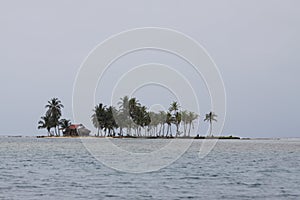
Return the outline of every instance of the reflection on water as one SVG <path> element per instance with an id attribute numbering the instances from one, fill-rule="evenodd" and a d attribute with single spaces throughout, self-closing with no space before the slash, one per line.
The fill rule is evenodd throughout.
<path id="1" fill-rule="evenodd" d="M 24 138 L 4 138 L 0 139 L 0 199 L 116 199 L 183 199 L 187 198 L 194 199 L 249 199 L 253 198 L 270 199 L 300 199 L 300 140 L 228 140 L 219 141 L 211 153 L 203 159 L 198 158 L 199 146 L 202 140 L 196 140 L 188 151 L 179 159 L 171 165 L 156 172 L 137 174 L 119 172 L 106 167 L 91 156 L 79 139 L 46 139 Z M 145 152 L 164 146 L 167 142 L 158 140 L 133 140 L 128 141 L 124 140 L 115 141 L 128 151 Z"/>

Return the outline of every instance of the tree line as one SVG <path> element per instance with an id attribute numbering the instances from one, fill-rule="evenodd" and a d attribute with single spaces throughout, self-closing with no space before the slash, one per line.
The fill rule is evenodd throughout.
<path id="1" fill-rule="evenodd" d="M 117 108 L 113 106 L 107 106 L 101 103 L 95 106 L 91 119 L 94 126 L 97 130 L 96 136 L 108 136 L 112 137 L 116 136 L 139 137 L 191 137 L 191 130 L 194 129 L 194 122 L 198 119 L 199 115 L 191 111 L 181 110 L 180 105 L 175 101 L 171 103 L 169 109 L 166 111 L 152 112 L 146 106 L 141 104 L 136 98 L 130 98 L 127 96 L 123 96 L 118 103 Z M 65 130 L 71 125 L 71 121 L 66 119 L 61 119 L 63 106 L 61 102 L 58 98 L 51 98 L 45 106 L 46 110 L 45 115 L 41 117 L 40 121 L 38 123 L 38 129 L 46 129 L 49 136 L 60 136 L 60 130 Z M 213 121 L 217 121 L 216 118 L 218 116 L 211 112 L 206 115 L 204 120 L 210 123 L 210 134 L 211 136 Z M 174 134 L 172 130 L 172 125 L 176 129 Z M 50 131 L 54 128 L 54 132 Z"/>
<path id="2" fill-rule="evenodd" d="M 177 137 L 181 136 L 186 137 L 190 137 L 191 131 L 194 127 L 194 122 L 200 116 L 194 112 L 185 110 L 181 111 L 180 106 L 176 101 L 172 102 L 167 112 L 163 111 L 156 112 L 148 111 L 148 108 L 140 103 L 136 98 L 129 98 L 128 96 L 124 96 L 118 103 L 118 108 L 111 106 L 107 106 L 101 103 L 95 106 L 92 117 L 92 122 L 97 131 L 97 136 L 116 136 L 143 137 Z M 212 122 L 216 120 L 217 115 L 211 112 L 206 115 L 205 121 L 209 121 L 211 126 L 210 131 L 210 135 L 212 128 Z M 172 125 L 175 126 L 175 133 L 172 133 Z M 180 128 L 182 124 L 183 129 Z"/>

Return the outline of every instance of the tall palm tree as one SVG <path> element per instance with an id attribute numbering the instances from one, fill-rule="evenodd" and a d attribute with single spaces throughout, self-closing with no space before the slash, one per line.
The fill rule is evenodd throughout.
<path id="1" fill-rule="evenodd" d="M 45 114 L 47 115 L 41 117 L 41 120 L 37 123 L 39 124 L 38 129 L 46 129 L 49 137 L 50 135 L 51 137 L 51 133 L 50 131 L 52 127 L 54 127 L 51 117 L 49 114 Z"/>
<path id="2" fill-rule="evenodd" d="M 137 111 L 138 107 L 139 107 L 141 106 L 137 99 L 135 98 L 131 98 L 129 101 L 129 113 L 131 118 L 132 118 L 136 117 L 134 115 L 137 113 L 138 109 Z"/>
<path id="3" fill-rule="evenodd" d="M 147 112 L 147 108 L 146 106 L 142 106 L 142 108 L 141 106 L 139 110 L 140 116 L 139 114 L 140 121 L 139 119 L 140 123 L 139 125 L 144 128 L 145 128 L 145 135 L 146 137 L 146 133 L 147 131 L 148 129 L 149 131 L 149 126 L 151 122 L 151 118 L 149 112 Z M 146 126 L 147 128 L 146 130 Z"/>
<path id="4" fill-rule="evenodd" d="M 168 126 L 167 129 L 166 138 L 168 135 L 170 130 L 170 135 L 172 138 L 171 122 L 172 124 L 172 117 L 171 113 L 168 112 L 166 115 L 166 122 Z"/>
<path id="5" fill-rule="evenodd" d="M 64 108 L 64 107 L 61 102 L 58 98 L 53 98 L 47 102 L 49 103 L 44 107 L 48 109 L 47 112 L 47 113 L 53 121 L 53 124 L 55 128 L 56 136 L 59 136 L 59 128 L 58 130 L 59 124 L 59 120 L 62 114 L 62 108 Z"/>
<path id="6" fill-rule="evenodd" d="M 188 112 L 188 116 L 187 123 L 189 124 L 189 128 L 188 135 L 190 137 L 191 128 L 192 126 L 194 130 L 194 124 L 193 123 L 199 116 L 199 115 L 193 112 Z"/>
<path id="7" fill-rule="evenodd" d="M 126 113 L 128 112 L 129 114 L 129 98 L 128 96 L 124 96 L 122 99 L 121 97 L 119 103 L 118 101 L 119 109 L 120 109 L 124 112 Z"/>
<path id="8" fill-rule="evenodd" d="M 173 116 L 172 118 L 173 120 L 171 121 L 175 124 L 176 128 L 176 137 L 180 134 L 179 132 L 179 128 L 181 121 L 181 113 L 179 111 L 179 107 L 180 107 L 176 101 L 175 101 L 173 102 L 172 102 L 170 106 L 169 111 L 172 115 Z"/>
<path id="9" fill-rule="evenodd" d="M 130 126 L 131 127 L 133 127 L 137 130 L 134 131 L 139 135 L 141 134 L 141 119 L 139 119 L 139 115 L 141 115 L 140 110 L 141 105 L 136 98 L 131 98 L 129 101 L 129 113 L 131 121 Z M 131 128 L 130 129 L 131 132 Z"/>
<path id="10" fill-rule="evenodd" d="M 115 136 L 115 129 L 119 127 L 118 126 L 114 118 L 114 114 L 112 113 L 116 113 L 116 109 L 114 107 L 110 106 L 105 110 L 105 117 L 104 124 L 105 134 L 106 136 L 106 131 L 108 131 L 108 136 Z"/>
<path id="11" fill-rule="evenodd" d="M 181 121 L 181 113 L 180 112 L 176 112 L 174 118 L 174 122 L 176 126 L 176 133 L 175 137 L 177 137 L 181 134 L 179 130 L 179 128 Z"/>
<path id="12" fill-rule="evenodd" d="M 96 105 L 93 111 L 94 111 L 93 115 L 92 116 L 92 121 L 95 128 L 97 128 L 97 136 L 99 136 L 99 132 L 104 128 L 105 118 L 105 111 L 106 107 L 101 103 L 97 105 Z M 102 132 L 101 135 L 102 137 Z"/>
<path id="13" fill-rule="evenodd" d="M 120 111 L 116 111 L 116 113 L 113 113 L 113 116 L 119 128 L 119 132 L 118 134 L 119 136 L 123 136 L 123 127 L 124 129 L 127 125 L 127 117 L 124 112 L 121 111 L 123 110 L 118 110 Z"/>
<path id="14" fill-rule="evenodd" d="M 211 137 L 212 133 L 212 122 L 215 121 L 217 122 L 216 117 L 218 116 L 212 112 L 211 112 L 207 114 L 206 115 L 206 116 L 204 120 L 204 121 L 208 121 L 210 124 L 210 134 L 209 134 Z"/>
<path id="15" fill-rule="evenodd" d="M 91 117 L 92 118 L 92 122 L 93 126 L 97 129 L 97 136 L 99 136 L 100 128 L 100 124 L 99 124 L 96 112 L 94 112 Z"/>
<path id="16" fill-rule="evenodd" d="M 183 124 L 184 131 L 183 129 L 183 132 L 185 137 L 187 132 L 188 118 L 188 111 L 185 110 L 181 112 L 181 117 Z"/>
<path id="17" fill-rule="evenodd" d="M 129 100 L 130 100 L 128 96 L 124 96 L 122 99 L 121 97 L 119 103 L 118 101 L 119 109 L 119 110 L 116 116 L 115 116 L 117 124 L 118 124 L 120 131 L 119 135 L 123 136 L 123 128 L 127 128 L 127 135 L 128 133 L 130 128 L 131 130 L 131 125 L 132 123 L 130 118 L 129 107 Z"/>
<path id="18" fill-rule="evenodd" d="M 159 134 L 157 130 L 160 123 L 160 115 L 159 113 L 151 112 L 151 111 L 149 112 L 150 120 L 151 121 L 149 125 L 150 136 L 157 135 L 155 136 L 159 136 Z"/>
<path id="19" fill-rule="evenodd" d="M 162 135 L 164 137 L 165 131 L 165 126 L 167 115 L 165 111 L 160 111 L 159 114 L 159 120 L 160 126 L 159 135 Z M 161 133 L 162 131 L 162 134 Z"/>
<path id="20" fill-rule="evenodd" d="M 133 121 L 137 126 L 137 134 L 138 136 L 142 136 L 141 129 L 150 124 L 151 120 L 148 111 L 147 113 L 147 108 L 144 106 L 136 106 L 133 111 L 132 113 L 132 117 Z"/>

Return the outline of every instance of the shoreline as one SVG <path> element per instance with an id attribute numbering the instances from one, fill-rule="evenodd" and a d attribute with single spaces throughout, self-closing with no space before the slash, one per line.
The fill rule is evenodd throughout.
<path id="1" fill-rule="evenodd" d="M 90 138 L 97 139 L 102 139 L 106 138 L 113 139 L 230 139 L 239 140 L 241 139 L 246 140 L 251 138 L 242 138 L 235 136 L 225 136 L 207 137 L 203 136 L 195 137 L 157 137 L 153 136 L 145 137 L 125 136 L 117 136 L 113 137 L 103 136 L 36 136 L 36 138 L 40 138 L 55 139 L 66 139 L 73 138 L 88 139 L 92 139 Z"/>
<path id="2" fill-rule="evenodd" d="M 176 137 L 178 138 L 172 137 L 129 137 L 125 136 L 121 137 L 115 136 L 117 137 L 91 136 L 57 136 L 59 137 L 53 136 L 46 136 L 40 135 L 36 136 L 32 135 L 1 135 L 0 137 L 7 138 L 35 138 L 54 139 L 77 139 L 81 138 L 92 139 L 102 139 L 106 138 L 119 139 L 219 139 L 224 140 L 228 139 L 241 140 L 300 140 L 300 137 L 291 137 L 273 138 L 269 138 L 265 137 L 259 138 L 241 137 L 235 136 L 230 137 L 230 136 L 207 137 L 203 136 L 195 137 Z"/>

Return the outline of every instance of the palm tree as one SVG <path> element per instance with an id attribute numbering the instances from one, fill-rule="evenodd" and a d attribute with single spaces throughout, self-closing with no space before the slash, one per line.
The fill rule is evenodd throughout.
<path id="1" fill-rule="evenodd" d="M 160 124 L 159 137 L 161 134 L 164 138 L 165 130 L 165 125 L 167 116 L 166 112 L 162 111 L 160 111 L 159 114 L 159 122 Z M 162 131 L 162 134 L 161 133 Z"/>
<path id="2" fill-rule="evenodd" d="M 59 122 L 60 128 L 63 132 L 71 125 L 71 121 L 66 119 L 61 119 Z"/>
<path id="3" fill-rule="evenodd" d="M 113 113 L 114 118 L 119 128 L 119 132 L 118 134 L 119 136 L 123 136 L 123 128 L 127 126 L 127 117 L 123 111 L 121 109 L 120 111 L 116 111 L 116 113 Z"/>
<path id="4" fill-rule="evenodd" d="M 144 106 L 136 106 L 132 112 L 132 117 L 133 121 L 137 126 L 137 134 L 138 136 L 142 136 L 141 129 L 142 128 L 149 125 L 151 121 L 149 114 L 147 111 L 147 108 Z"/>
<path id="5" fill-rule="evenodd" d="M 179 132 L 179 128 L 181 121 L 181 113 L 177 111 L 179 111 L 179 107 L 180 107 L 176 101 L 175 101 L 173 102 L 172 102 L 170 106 L 169 111 L 172 115 L 173 116 L 172 118 L 173 120 L 171 121 L 175 124 L 176 128 L 176 137 L 180 134 Z"/>
<path id="6" fill-rule="evenodd" d="M 174 122 L 176 126 L 176 136 L 175 137 L 179 136 L 181 134 L 179 130 L 179 128 L 181 121 L 181 113 L 180 112 L 176 112 L 174 118 Z"/>
<path id="7" fill-rule="evenodd" d="M 153 112 L 149 112 L 150 120 L 151 121 L 149 125 L 150 136 L 157 135 L 155 136 L 159 136 L 159 134 L 157 130 L 160 123 L 160 114 L 158 113 Z"/>
<path id="8" fill-rule="evenodd" d="M 149 130 L 149 126 L 151 122 L 151 118 L 149 112 L 147 112 L 147 107 L 145 106 L 143 106 L 139 108 L 139 117 L 138 115 L 139 121 L 139 125 L 144 128 L 145 128 L 145 137 L 146 135 L 146 131 Z M 146 128 L 147 126 L 147 130 Z"/>
<path id="9" fill-rule="evenodd" d="M 97 136 L 99 136 L 100 128 L 100 124 L 99 124 L 96 112 L 94 113 L 93 113 L 91 117 L 92 119 L 93 126 L 97 129 Z"/>
<path id="10" fill-rule="evenodd" d="M 178 111 L 180 106 L 178 105 L 179 104 L 175 101 L 171 103 L 169 110 L 170 112 L 174 112 L 172 111 L 177 112 Z"/>
<path id="11" fill-rule="evenodd" d="M 206 116 L 204 120 L 204 121 L 208 121 L 210 124 L 210 135 L 209 133 L 210 137 L 212 133 L 212 122 L 215 121 L 217 122 L 216 117 L 218 116 L 212 112 L 211 112 L 207 114 L 206 115 Z"/>
<path id="12" fill-rule="evenodd" d="M 190 138 L 191 127 L 195 128 L 194 127 L 193 123 L 194 121 L 195 120 L 199 117 L 199 115 L 193 112 L 188 112 L 188 116 L 187 123 L 189 124 L 189 128 L 188 135 Z"/>
<path id="13" fill-rule="evenodd" d="M 136 98 L 131 98 L 129 101 L 129 115 L 132 121 L 131 120 L 130 126 L 130 130 L 131 132 L 131 127 L 133 127 L 137 130 L 134 131 L 138 134 L 136 135 L 140 135 L 141 131 L 141 127 L 140 129 L 141 123 L 141 119 L 139 119 L 139 115 L 141 115 L 140 110 L 141 105 Z"/>
<path id="14" fill-rule="evenodd" d="M 132 123 L 130 119 L 129 108 L 129 98 L 128 96 L 124 96 L 122 99 L 121 97 L 119 103 L 118 101 L 119 109 L 119 110 L 115 117 L 116 119 L 116 121 L 119 127 L 120 131 L 119 135 L 123 136 L 123 128 L 127 128 L 127 135 L 128 133 L 130 128 L 131 130 L 131 123 Z"/>
<path id="15" fill-rule="evenodd" d="M 57 98 L 52 98 L 52 99 L 48 101 L 48 104 L 44 107 L 48 109 L 46 114 L 50 115 L 50 117 L 53 121 L 54 129 L 55 127 L 56 136 L 59 136 L 59 128 L 58 130 L 59 124 L 59 120 L 62 114 L 61 109 L 65 107 L 61 104 L 61 101 Z M 57 128 L 58 134 L 56 131 Z"/>
<path id="16" fill-rule="evenodd" d="M 124 112 L 126 113 L 128 112 L 129 114 L 129 98 L 128 96 L 124 96 L 122 99 L 121 97 L 119 103 L 118 101 L 119 109 L 120 109 Z"/>
<path id="17" fill-rule="evenodd" d="M 168 126 L 167 129 L 166 138 L 168 135 L 170 130 L 170 134 L 172 138 L 171 124 L 172 122 L 172 117 L 171 113 L 168 112 L 166 115 L 166 122 Z"/>
<path id="18" fill-rule="evenodd" d="M 114 118 L 114 114 L 112 113 L 116 113 L 116 109 L 114 107 L 110 106 L 105 110 L 105 118 L 104 122 L 105 136 L 106 134 L 107 129 L 108 131 L 108 136 L 115 136 L 115 130 L 113 129 L 118 128 L 118 126 Z"/>
<path id="19" fill-rule="evenodd" d="M 101 103 L 97 105 L 96 105 L 93 111 L 94 111 L 94 112 L 92 116 L 92 121 L 95 128 L 97 128 L 97 136 L 99 136 L 99 132 L 104 128 L 105 115 L 105 111 L 106 107 Z M 102 132 L 101 135 L 102 137 Z"/>
<path id="20" fill-rule="evenodd" d="M 38 129 L 43 129 L 45 128 L 47 130 L 48 136 L 51 136 L 51 132 L 50 131 L 52 127 L 54 127 L 51 117 L 49 114 L 45 114 L 47 115 L 41 117 L 41 120 L 37 123 L 39 124 Z"/>
<path id="21" fill-rule="evenodd" d="M 187 132 L 188 118 L 188 111 L 185 110 L 181 112 L 181 117 L 183 124 L 184 131 L 183 132 L 185 137 Z"/>
<path id="22" fill-rule="evenodd" d="M 141 106 L 137 99 L 135 98 L 131 98 L 129 101 L 129 113 L 131 118 L 132 118 L 136 117 L 134 116 L 137 112 L 138 107 L 139 107 Z"/>

